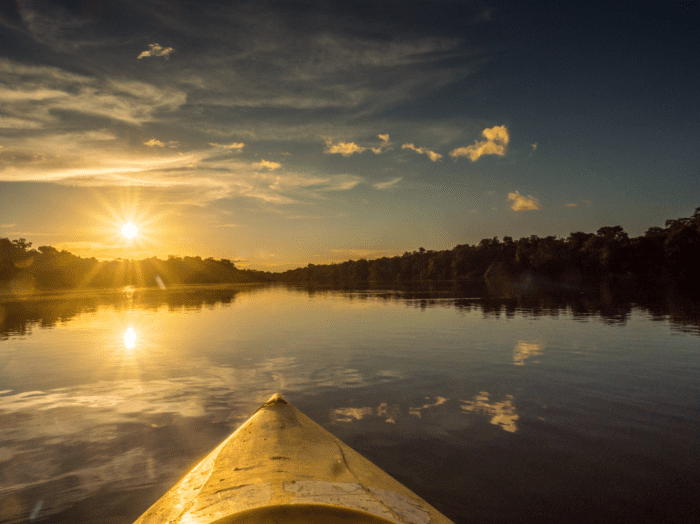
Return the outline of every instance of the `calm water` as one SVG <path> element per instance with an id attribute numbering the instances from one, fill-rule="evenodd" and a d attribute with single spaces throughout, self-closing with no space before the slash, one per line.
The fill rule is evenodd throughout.
<path id="1" fill-rule="evenodd" d="M 647 304 L 590 296 L 511 299 L 470 297 L 468 292 L 330 291 L 293 290 L 281 287 L 243 287 L 157 291 L 131 290 L 97 294 L 58 294 L 0 303 L 0 522 L 131 522 L 273 393 L 280 391 L 305 413 L 458 522 L 684 522 L 700 520 L 700 317 L 697 304 L 660 300 Z"/>

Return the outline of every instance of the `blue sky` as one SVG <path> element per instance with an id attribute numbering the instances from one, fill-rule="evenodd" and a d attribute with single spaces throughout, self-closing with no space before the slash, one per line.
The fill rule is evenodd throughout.
<path id="1" fill-rule="evenodd" d="M 279 270 L 314 263 L 389 256 L 420 248 L 440 250 L 494 236 L 567 235 L 573 231 L 594 231 L 605 225 L 622 225 L 632 236 L 679 216 L 689 216 L 700 203 L 698 37 L 693 23 L 700 8 L 686 1 L 650 7 L 629 3 L 470 2 L 188 1 L 133 0 L 83 1 L 16 0 L 0 4 L 0 236 L 66 249 L 81 256 L 139 258 L 172 254 L 234 259 L 240 267 Z M 131 220 L 141 233 L 131 241 L 120 235 L 121 225 Z"/>

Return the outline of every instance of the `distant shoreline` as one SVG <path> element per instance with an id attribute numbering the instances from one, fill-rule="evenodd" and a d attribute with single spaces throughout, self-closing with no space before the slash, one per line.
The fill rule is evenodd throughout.
<path id="1" fill-rule="evenodd" d="M 370 260 L 362 259 L 323 265 L 309 264 L 305 267 L 277 273 L 237 268 L 229 259 L 169 256 L 166 261 L 154 257 L 137 261 L 120 259 L 109 261 L 82 258 L 49 246 L 32 249 L 32 244 L 24 239 L 12 240 L 0 237 L 0 295 L 17 295 L 61 289 L 117 289 L 129 286 L 170 288 L 181 285 L 239 284 L 274 282 L 346 286 L 356 286 L 365 283 L 376 285 L 401 285 L 420 282 L 483 280 L 490 284 L 529 286 L 548 284 L 580 286 L 612 279 L 657 280 L 690 293 L 700 294 L 700 273 L 696 270 L 700 257 L 700 206 L 691 217 L 668 220 L 665 228 L 651 227 L 642 237 L 630 238 L 621 226 L 602 227 L 595 233 L 572 232 L 567 238 L 529 236 L 515 240 L 510 237 L 485 239 L 476 245 L 459 245 L 450 250 L 436 251 L 421 249 L 398 256 Z"/>

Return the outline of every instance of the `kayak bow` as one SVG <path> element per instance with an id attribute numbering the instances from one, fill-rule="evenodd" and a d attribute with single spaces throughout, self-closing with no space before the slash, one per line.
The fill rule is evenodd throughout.
<path id="1" fill-rule="evenodd" d="M 219 524 L 277 522 L 294 523 L 349 523 L 447 524 L 451 521 L 400 483 L 307 417 L 276 393 L 240 427 L 140 517 L 135 524 L 158 523 Z"/>

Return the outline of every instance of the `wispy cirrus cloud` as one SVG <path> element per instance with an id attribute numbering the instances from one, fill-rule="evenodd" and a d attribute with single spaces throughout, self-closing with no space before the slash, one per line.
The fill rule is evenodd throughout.
<path id="1" fill-rule="evenodd" d="M 530 195 L 526 197 L 522 195 L 521 196 L 517 190 L 513 193 L 508 193 L 508 199 L 512 201 L 511 209 L 516 211 L 533 210 L 537 210 L 541 207 L 539 202 L 537 199 Z"/>
<path id="2" fill-rule="evenodd" d="M 277 162 L 269 161 L 262 159 L 261 161 L 254 164 L 254 166 L 258 167 L 259 168 L 265 168 L 271 170 L 275 170 L 281 168 L 281 164 Z"/>
<path id="3" fill-rule="evenodd" d="M 396 178 L 386 182 L 382 182 L 373 184 L 373 187 L 380 190 L 383 190 L 391 188 L 395 186 L 402 180 L 402 177 L 398 177 Z"/>
<path id="4" fill-rule="evenodd" d="M 62 129 L 72 125 L 78 114 L 82 117 L 98 117 L 112 121 L 120 121 L 138 125 L 156 120 L 177 109 L 186 102 L 186 93 L 172 87 L 160 87 L 138 80 L 81 75 L 56 67 L 23 64 L 0 57 L 0 97 L 3 101 L 3 110 L 0 116 L 0 129 Z"/>
<path id="5" fill-rule="evenodd" d="M 409 149 L 414 151 L 420 154 L 424 154 L 428 156 L 430 160 L 434 162 L 442 158 L 442 155 L 423 147 L 417 147 L 412 143 L 402 144 L 402 149 Z"/>
<path id="6" fill-rule="evenodd" d="M 170 55 L 174 50 L 172 47 L 163 47 L 157 43 L 149 44 L 149 49 L 141 52 L 137 59 L 141 59 L 149 57 L 164 57 L 168 60 Z"/>
<path id="7" fill-rule="evenodd" d="M 234 142 L 234 143 L 229 144 L 209 143 L 209 145 L 215 147 L 224 149 L 229 150 L 239 151 L 243 149 L 245 145 L 244 143 L 238 143 Z"/>
<path id="8" fill-rule="evenodd" d="M 448 154 L 453 158 L 464 157 L 468 157 L 471 161 L 475 161 L 484 155 L 493 155 L 504 156 L 509 140 L 509 134 L 506 126 L 494 126 L 496 127 L 484 129 L 482 133 L 486 140 L 477 141 L 472 145 L 455 149 Z"/>

